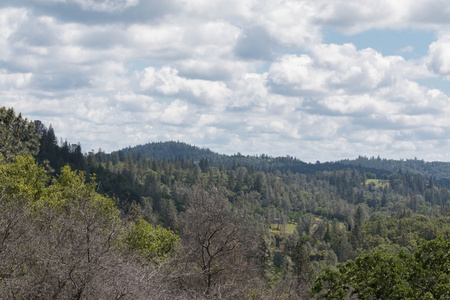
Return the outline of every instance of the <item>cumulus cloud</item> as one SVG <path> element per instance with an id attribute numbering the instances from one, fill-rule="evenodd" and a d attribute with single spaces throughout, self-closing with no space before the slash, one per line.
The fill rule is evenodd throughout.
<path id="1" fill-rule="evenodd" d="M 449 99 L 445 92 L 420 85 L 416 80 L 437 77 L 449 80 L 450 71 L 448 23 L 450 19 L 442 1 L 409 0 L 376 2 L 338 0 L 334 1 L 184 0 L 150 1 L 128 0 L 48 0 L 25 1 L 5 0 L 0 3 L 0 91 L 3 105 L 12 106 L 26 116 L 54 126 L 58 135 L 81 144 L 88 150 L 101 148 L 110 151 L 130 145 L 163 140 L 178 140 L 210 148 L 222 153 L 265 153 L 273 155 L 290 154 L 309 161 L 345 158 L 361 155 L 381 155 L 387 157 L 421 157 L 438 159 L 447 153 L 445 140 L 450 138 Z M 372 29 L 425 29 L 434 31 L 437 38 L 429 47 L 428 56 L 413 60 L 405 60 L 401 55 L 410 48 L 401 49 L 396 56 L 386 56 L 372 48 L 360 49 L 353 44 L 325 44 L 321 33 L 327 29 L 350 35 Z"/>
<path id="2" fill-rule="evenodd" d="M 355 34 L 370 29 L 406 29 L 404 28 L 442 30 L 442 24 L 449 24 L 450 11 L 445 9 L 446 5 L 442 0 L 403 0 L 395 1 L 383 0 L 375 2 L 366 0 L 360 1 L 353 1 L 339 0 L 330 2 L 325 0 L 316 2 L 317 16 L 320 23 L 328 26 L 347 34 Z"/>
<path id="3" fill-rule="evenodd" d="M 187 117 L 188 113 L 188 105 L 180 100 L 176 100 L 170 104 L 164 111 L 164 112 L 161 116 L 161 120 L 163 123 L 167 123 L 171 124 L 178 125 L 182 124 L 185 118 Z"/>
<path id="4" fill-rule="evenodd" d="M 258 27 L 254 27 L 242 32 L 236 44 L 235 51 L 236 55 L 244 59 L 248 58 L 251 59 L 268 60 L 272 59 L 276 52 L 279 47 L 276 40 L 272 37 L 269 34 L 265 29 Z"/>
<path id="5" fill-rule="evenodd" d="M 432 71 L 438 75 L 442 75 L 446 76 L 450 75 L 450 58 L 448 54 L 450 49 L 450 35 L 441 37 L 438 41 L 434 42 L 429 46 L 428 59 L 428 66 Z"/>
<path id="6" fill-rule="evenodd" d="M 363 93 L 386 86 L 391 85 L 395 79 L 396 73 L 396 65 L 403 62 L 402 57 L 384 57 L 372 49 L 366 49 L 358 51 L 352 44 L 336 45 L 335 44 L 327 45 L 322 44 L 313 48 L 310 55 L 285 55 L 271 66 L 268 77 L 272 84 L 275 91 L 282 93 L 298 95 L 321 95 L 331 93 L 337 93 L 356 94 Z"/>
<path id="7" fill-rule="evenodd" d="M 189 79 L 178 76 L 178 70 L 166 66 L 159 69 L 157 69 L 150 67 L 145 69 L 140 75 L 141 79 L 140 84 L 141 88 L 145 91 L 147 90 L 158 93 L 165 96 L 176 96 L 188 99 L 195 103 L 213 104 L 217 107 L 220 107 L 221 102 L 225 101 L 231 92 L 223 82 L 210 81 L 195 79 Z"/>

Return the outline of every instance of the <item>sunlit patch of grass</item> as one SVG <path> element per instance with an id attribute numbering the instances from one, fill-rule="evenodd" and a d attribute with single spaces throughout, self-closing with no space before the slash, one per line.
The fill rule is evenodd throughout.
<path id="1" fill-rule="evenodd" d="M 289 223 L 284 226 L 282 224 L 272 223 L 271 225 L 270 223 L 270 228 L 269 230 L 270 232 L 275 234 L 276 233 L 280 234 L 281 233 L 292 234 L 297 226 L 297 224 L 295 223 Z"/>
<path id="2" fill-rule="evenodd" d="M 368 185 L 372 183 L 374 184 L 376 188 L 382 187 L 389 186 L 389 180 L 375 179 L 367 179 L 366 181 L 366 185 Z"/>

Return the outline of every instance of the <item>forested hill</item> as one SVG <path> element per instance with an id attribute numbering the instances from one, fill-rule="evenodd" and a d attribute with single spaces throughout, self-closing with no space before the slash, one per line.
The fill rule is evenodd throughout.
<path id="1" fill-rule="evenodd" d="M 0 299 L 205 299 L 278 299 L 282 300 L 329 299 L 448 299 L 450 289 L 450 187 L 436 182 L 434 178 L 445 178 L 445 164 L 360 158 L 338 162 L 306 163 L 294 157 L 223 155 L 178 142 L 155 143 L 126 149 L 109 154 L 91 151 L 83 155 L 80 145 L 58 140 L 53 129 L 38 121 L 30 122 L 10 109 L 0 108 L 0 165 L 0 223 L 8 226 L 0 226 Z M 440 170 L 442 175 L 427 175 Z"/>
<path id="2" fill-rule="evenodd" d="M 414 159 L 398 160 L 377 158 L 373 157 L 369 158 L 360 156 L 356 159 L 352 160 L 342 160 L 337 162 L 338 164 L 346 166 L 368 168 L 393 173 L 400 173 L 409 172 L 419 174 L 426 177 L 432 177 L 444 183 L 450 183 L 450 162 L 438 162 L 440 161 L 426 162 L 424 160 Z"/>
<path id="3" fill-rule="evenodd" d="M 120 157 L 122 161 L 129 151 L 135 159 L 141 156 L 152 159 L 160 160 L 183 159 L 192 161 L 206 167 L 210 166 L 219 167 L 223 166 L 227 168 L 235 166 L 245 166 L 250 167 L 257 171 L 268 171 L 272 170 L 289 171 L 296 173 L 313 173 L 323 171 L 341 170 L 347 168 L 355 168 L 361 171 L 373 173 L 377 178 L 381 178 L 385 174 L 409 172 L 421 175 L 425 177 L 432 177 L 442 183 L 450 184 L 450 162 L 425 162 L 424 160 L 414 159 L 399 160 L 361 156 L 353 160 L 347 159 L 334 162 L 326 162 L 306 163 L 294 157 L 289 156 L 279 157 L 273 157 L 263 154 L 256 156 L 242 155 L 239 153 L 232 155 L 219 154 L 207 148 L 202 148 L 178 141 L 169 141 L 167 142 L 157 142 L 125 148 L 111 154 L 117 153 Z"/>
<path id="4" fill-rule="evenodd" d="M 204 158 L 211 160 L 216 157 L 221 156 L 207 148 L 201 148 L 187 144 L 182 142 L 169 141 L 167 142 L 160 142 L 148 143 L 143 145 L 139 145 L 122 149 L 117 152 L 120 156 L 125 155 L 130 151 L 135 157 L 140 155 L 147 158 L 159 160 L 164 160 L 181 159 L 192 160 L 198 162 Z M 113 152 L 112 154 L 113 156 L 116 152 Z"/>
<path id="5" fill-rule="evenodd" d="M 288 155 L 283 157 L 273 157 L 263 154 L 258 156 L 254 155 L 243 155 L 239 153 L 232 155 L 226 155 L 217 153 L 207 148 L 202 148 L 178 141 L 170 141 L 166 142 L 157 142 L 125 148 L 111 153 L 112 157 L 117 156 L 118 160 L 124 161 L 129 152 L 135 161 L 142 157 L 157 160 L 168 160 L 179 159 L 188 160 L 198 164 L 204 171 L 208 166 L 216 167 L 235 168 L 239 166 L 244 166 L 255 171 L 272 171 L 276 170 L 283 171 L 289 171 L 293 173 L 297 173 L 310 174 L 322 171 L 329 171 L 347 169 L 351 163 L 349 160 L 341 162 L 325 162 L 307 163 L 294 157 Z M 373 173 L 376 177 L 380 178 L 383 174 L 395 172 L 395 170 L 377 168 L 367 165 L 359 164 L 355 163 L 350 166 L 361 171 Z"/>

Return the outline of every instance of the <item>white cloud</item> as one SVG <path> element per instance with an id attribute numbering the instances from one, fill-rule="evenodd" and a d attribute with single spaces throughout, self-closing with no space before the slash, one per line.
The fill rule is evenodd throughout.
<path id="1" fill-rule="evenodd" d="M 367 1 L 327 0 L 310 1 L 206 0 L 142 1 L 134 0 L 53 0 L 19 1 L 5 0 L 0 5 L 0 93 L 3 105 L 13 106 L 29 117 L 53 124 L 58 134 L 74 142 L 80 141 L 85 149 L 101 147 L 108 151 L 131 145 L 154 141 L 175 139 L 211 148 L 219 152 L 265 153 L 276 155 L 290 154 L 310 161 L 369 155 L 399 157 L 435 155 L 445 158 L 445 140 L 450 138 L 449 99 L 445 92 L 419 85 L 415 80 L 435 77 L 448 78 L 450 71 L 449 12 L 442 1 L 434 0 Z M 406 60 L 399 56 L 385 56 L 371 48 L 358 49 L 352 44 L 324 44 L 321 33 L 326 29 L 351 34 L 367 29 L 432 29 L 438 38 L 429 48 L 428 56 L 415 60 Z M 412 48 L 399 49 L 399 54 Z"/>
<path id="2" fill-rule="evenodd" d="M 428 60 L 428 65 L 431 70 L 437 74 L 446 76 L 450 75 L 450 55 L 449 57 L 450 49 L 450 35 L 442 37 L 437 41 L 432 43 L 429 47 Z"/>
<path id="3" fill-rule="evenodd" d="M 409 45 L 407 46 L 402 48 L 397 51 L 399 53 L 412 53 L 414 51 L 414 47 L 413 47 Z"/>
<path id="4" fill-rule="evenodd" d="M 189 79 L 178 76 L 178 70 L 166 66 L 159 69 L 157 69 L 150 67 L 145 69 L 140 76 L 141 78 L 140 85 L 143 90 L 147 90 L 161 94 L 165 96 L 180 97 L 191 101 L 198 104 L 213 104 L 214 107 L 220 108 L 231 94 L 231 92 L 223 82 L 194 79 Z"/>
<path id="5" fill-rule="evenodd" d="M 27 20 L 28 16 L 26 10 L 21 8 L 8 8 L 0 10 L 0 53 L 1 57 L 5 60 L 9 59 L 12 54 L 12 50 L 13 46 L 10 42 L 10 38 L 16 33 L 20 25 Z"/>
<path id="6" fill-rule="evenodd" d="M 270 1 L 242 0 L 222 1 L 218 0 L 202 1 L 191 1 L 183 0 L 179 3 L 183 3 L 182 10 L 195 20 L 197 17 L 209 20 L 224 20 L 229 23 L 235 24 L 239 27 L 249 30 L 253 28 L 261 28 L 266 31 L 273 41 L 289 47 L 300 47 L 307 48 L 312 44 L 316 43 L 321 40 L 320 29 L 314 22 L 316 14 L 314 3 L 307 1 L 296 1 L 282 0 Z M 272 45 L 266 45 L 267 48 Z"/>
<path id="7" fill-rule="evenodd" d="M 258 13 L 257 19 L 266 29 L 271 35 L 281 43 L 287 46 L 292 46 L 304 48 L 308 48 L 321 40 L 320 28 L 314 23 L 317 12 L 312 1 L 289 1 L 279 0 L 277 1 L 264 2 L 265 4 Z"/>
<path id="8" fill-rule="evenodd" d="M 355 34 L 370 29 L 402 29 L 409 28 L 425 30 L 438 30 L 442 29 L 442 24 L 450 24 L 450 11 L 446 8 L 448 4 L 440 0 L 401 0 L 397 1 L 383 0 L 375 2 L 367 0 L 343 0 L 329 1 L 323 0 L 321 1 L 315 1 L 318 21 L 322 24 L 336 29 L 347 34 Z"/>
<path id="9" fill-rule="evenodd" d="M 413 3 L 408 0 L 393 1 L 385 0 L 375 2 L 366 0 L 360 1 L 352 1 L 338 0 L 330 2 L 320 1 L 322 5 L 322 9 L 318 11 L 320 20 L 327 25 L 331 26 L 348 34 L 354 34 L 372 28 L 396 28 L 403 25 L 410 13 L 409 9 Z"/>
<path id="10" fill-rule="evenodd" d="M 93 67 L 95 74 L 90 79 L 89 83 L 96 88 L 105 91 L 115 91 L 123 89 L 128 89 L 129 81 L 125 76 L 127 71 L 126 70 L 122 63 L 112 61 L 108 61 Z"/>
<path id="11" fill-rule="evenodd" d="M 114 106 L 118 111 L 125 111 L 135 113 L 144 113 L 146 117 L 145 116 L 144 120 L 155 118 L 162 112 L 162 105 L 155 101 L 153 97 L 151 97 L 144 95 L 139 95 L 132 93 L 118 93 L 113 99 L 117 101 Z"/>
<path id="12" fill-rule="evenodd" d="M 31 73 L 12 73 L 14 74 L 9 73 L 5 70 L 0 70 L 0 86 L 1 86 L 5 89 L 23 88 L 27 87 L 30 82 L 32 75 Z"/>
<path id="13" fill-rule="evenodd" d="M 163 114 L 161 116 L 161 120 L 163 123 L 167 123 L 177 125 L 179 125 L 183 123 L 189 112 L 188 111 L 188 105 L 182 101 L 178 100 L 175 100 L 165 109 Z"/>
<path id="14" fill-rule="evenodd" d="M 274 89 L 281 93 L 303 95 L 345 94 L 360 94 L 369 92 L 372 90 L 384 87 L 392 84 L 397 75 L 397 66 L 405 61 L 400 57 L 384 57 L 372 49 L 365 49 L 358 51 L 352 44 L 336 45 L 332 44 L 328 45 L 321 44 L 313 48 L 310 55 L 286 55 L 272 65 L 270 69 L 268 78 L 273 84 Z"/>

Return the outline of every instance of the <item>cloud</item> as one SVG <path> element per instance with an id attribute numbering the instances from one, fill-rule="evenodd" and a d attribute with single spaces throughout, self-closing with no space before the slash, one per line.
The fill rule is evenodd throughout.
<path id="1" fill-rule="evenodd" d="M 194 79 L 189 79 L 178 76 L 178 70 L 165 66 L 163 68 L 157 69 L 150 67 L 145 69 L 139 76 L 141 78 L 140 82 L 140 86 L 144 91 L 148 91 L 165 96 L 176 97 L 180 97 L 189 100 L 194 103 L 201 104 L 214 104 L 215 107 L 219 108 L 221 103 L 222 102 L 226 101 L 231 92 L 223 82 Z"/>
<path id="2" fill-rule="evenodd" d="M 63 4 L 69 5 L 72 4 L 76 4 L 84 10 L 90 10 L 102 12 L 108 12 L 121 11 L 129 7 L 133 7 L 139 5 L 139 0 L 35 0 L 42 4 L 48 4 L 52 5 Z"/>
<path id="3" fill-rule="evenodd" d="M 335 29 L 347 34 L 356 34 L 371 29 L 400 29 L 410 28 L 424 30 L 440 30 L 444 24 L 447 25 L 450 23 L 450 10 L 444 9 L 447 5 L 441 0 L 405 0 L 393 1 L 385 0 L 374 2 L 366 0 L 360 1 L 348 1 L 344 0 L 330 1 L 323 0 L 315 2 L 318 14 L 317 18 L 319 23 Z"/>
<path id="4" fill-rule="evenodd" d="M 432 43 L 429 47 L 428 56 L 428 68 L 438 75 L 446 76 L 450 75 L 450 58 L 448 54 L 450 49 L 450 36 L 444 36 L 437 41 Z"/>
<path id="5" fill-rule="evenodd" d="M 305 1 L 289 1 L 279 0 L 277 1 L 263 2 L 256 12 L 255 18 L 260 22 L 271 36 L 282 44 L 288 47 L 298 47 L 303 49 L 307 49 L 312 45 L 319 43 L 321 39 L 320 27 L 315 22 L 317 11 L 313 2 Z"/>
<path id="6" fill-rule="evenodd" d="M 9 73 L 5 70 L 0 70 L 0 86 L 7 89 L 16 89 L 25 88 L 29 85 L 32 75 L 31 73 Z"/>
<path id="7" fill-rule="evenodd" d="M 412 53 L 414 51 L 414 47 L 413 47 L 409 45 L 405 47 L 398 50 L 397 52 L 400 53 Z"/>
<path id="8" fill-rule="evenodd" d="M 327 124 L 322 127 L 315 121 L 306 127 L 315 129 L 311 137 L 302 134 L 301 140 L 318 139 L 324 142 L 335 135 L 341 139 L 332 138 L 338 143 L 353 143 L 368 150 L 367 146 L 377 141 L 385 146 L 375 148 L 392 155 L 394 150 L 407 149 L 404 145 L 416 144 L 420 141 L 429 140 L 433 145 L 435 140 L 449 138 L 449 132 L 443 123 L 446 119 L 446 112 L 449 108 L 449 97 L 438 90 L 430 90 L 412 81 L 417 74 L 407 72 L 415 67 L 407 63 L 399 56 L 383 56 L 372 49 L 357 50 L 352 44 L 336 45 L 321 45 L 315 46 L 309 54 L 297 55 L 285 55 L 271 65 L 267 77 L 271 91 L 285 96 L 303 99 L 298 105 L 297 109 L 311 116 L 321 116 L 321 124 Z M 422 147 L 409 147 L 407 151 L 422 150 L 427 147 L 425 143 Z M 375 132 L 376 139 L 367 138 L 367 132 Z M 426 131 L 434 134 L 426 135 Z"/>
<path id="9" fill-rule="evenodd" d="M 176 4 L 177 0 L 167 0 L 163 1 L 147 0 L 143 1 L 135 0 L 35 0 L 31 1 L 23 0 L 1 0 L 0 7 L 13 7 L 20 6 L 25 7 L 34 13 L 38 16 L 51 16 L 62 22 L 95 25 L 114 23 L 130 24 L 135 23 L 143 23 L 158 20 L 175 11 L 180 10 Z"/>
<path id="10" fill-rule="evenodd" d="M 278 47 L 277 41 L 268 34 L 265 29 L 256 27 L 257 28 L 251 28 L 241 33 L 236 45 L 235 50 L 236 55 L 244 59 L 248 58 L 249 59 L 270 60 L 275 54 Z"/>
<path id="11" fill-rule="evenodd" d="M 164 111 L 164 112 L 161 117 L 161 121 L 164 123 L 172 124 L 174 125 L 178 125 L 182 124 L 188 113 L 188 105 L 180 100 L 176 100 L 170 104 Z"/>
<path id="12" fill-rule="evenodd" d="M 139 5 L 139 0 L 72 0 L 76 3 L 82 7 L 82 9 L 87 10 L 99 11 L 108 12 L 112 12 L 125 9 L 129 7 L 133 7 Z M 56 0 L 56 2 L 61 2 L 61 0 Z"/>
<path id="13" fill-rule="evenodd" d="M 80 141 L 84 148 L 112 151 L 126 146 L 162 140 L 179 140 L 229 154 L 239 152 L 251 154 L 292 155 L 310 161 L 353 157 L 359 155 L 381 155 L 387 157 L 445 157 L 447 144 L 443 141 L 450 138 L 449 99 L 445 92 L 420 85 L 417 80 L 437 77 L 447 79 L 450 72 L 448 26 L 448 13 L 442 1 L 408 0 L 371 2 L 338 0 L 334 1 L 182 0 L 153 1 L 121 0 L 5 0 L 0 3 L 0 92 L 3 105 L 13 106 L 30 118 L 53 124 L 58 135 L 75 142 Z M 321 37 L 324 30 L 339 31 L 349 35 L 371 29 L 430 29 L 437 36 L 426 57 L 406 60 L 400 55 L 411 48 L 405 48 L 395 56 L 385 56 L 373 48 L 359 49 L 353 44 L 326 44 Z"/>
<path id="14" fill-rule="evenodd" d="M 366 0 L 362 1 L 349 1 L 337 0 L 328 5 L 323 5 L 324 1 L 320 1 L 323 9 L 319 11 L 319 20 L 324 24 L 348 34 L 353 34 L 373 28 L 387 27 L 388 28 L 394 28 L 398 26 L 403 26 L 404 20 L 410 12 L 408 10 L 408 0 L 398 1 L 394 2 L 386 0 L 379 1 L 375 4 Z"/>
<path id="15" fill-rule="evenodd" d="M 321 44 L 313 48 L 310 55 L 286 55 L 272 65 L 269 71 L 268 79 L 271 83 L 274 90 L 283 94 L 311 96 L 329 94 L 331 93 L 336 94 L 359 94 L 364 93 L 390 85 L 395 80 L 396 74 L 396 66 L 404 61 L 401 57 L 384 57 L 372 49 L 365 49 L 358 51 L 352 44 L 336 45 L 332 44 L 328 45 Z"/>

